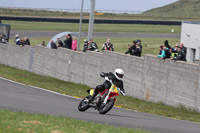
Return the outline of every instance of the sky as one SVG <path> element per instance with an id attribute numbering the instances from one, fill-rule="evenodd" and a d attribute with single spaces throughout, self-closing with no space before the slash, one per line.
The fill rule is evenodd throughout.
<path id="1" fill-rule="evenodd" d="M 96 10 L 121 10 L 140 11 L 145 11 L 153 8 L 160 7 L 177 1 L 179 0 L 96 0 L 95 9 Z M 33 8 L 47 8 L 66 9 L 80 9 L 82 0 L 0 0 L 0 7 L 14 7 Z M 90 0 L 84 0 L 84 9 L 90 9 Z"/>

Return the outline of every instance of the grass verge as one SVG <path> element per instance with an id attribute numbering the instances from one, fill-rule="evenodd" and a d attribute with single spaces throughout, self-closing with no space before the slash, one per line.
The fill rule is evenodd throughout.
<path id="1" fill-rule="evenodd" d="M 50 90 L 69 95 L 73 96 L 84 97 L 89 94 L 87 94 L 86 90 L 90 88 L 89 87 L 85 85 L 71 83 L 63 81 L 53 78 L 39 75 L 29 72 L 21 70 L 16 69 L 8 66 L 2 65 L 0 63 L 0 76 L 9 79 L 22 83 L 40 87 Z M 200 113 L 197 112 L 193 110 L 184 108 L 183 106 L 176 108 L 169 106 L 165 105 L 161 103 L 156 104 L 151 102 L 147 102 L 143 100 L 141 100 L 128 96 L 118 96 L 117 99 L 116 105 L 121 107 L 130 109 L 142 112 L 154 114 L 168 117 L 182 120 L 186 120 L 200 123 Z"/>
<path id="2" fill-rule="evenodd" d="M 172 29 L 176 30 L 175 31 L 173 34 L 180 34 L 181 30 L 181 26 L 167 25 L 153 25 L 135 24 L 94 24 L 94 32 L 99 32 L 118 33 L 153 33 L 172 34 L 171 30 Z M 79 24 L 77 23 L 67 23 L 49 22 L 36 22 L 18 21 L 14 21 L 2 20 L 2 23 L 9 24 L 11 25 L 11 29 L 14 30 L 22 30 L 41 31 L 57 31 L 61 32 L 64 31 L 79 32 Z M 82 32 L 88 32 L 88 24 L 83 23 L 82 26 Z"/>
<path id="3" fill-rule="evenodd" d="M 6 110 L 1 110 L 0 108 L 0 133 L 20 133 L 24 132 L 33 133 L 109 133 L 113 132 L 118 133 L 150 133 L 150 132 L 125 128 L 110 126 L 108 125 L 98 124 L 91 122 L 82 121 L 69 118 L 46 115 L 32 114 L 20 112 L 14 112 Z"/>
<path id="4" fill-rule="evenodd" d="M 198 4 L 196 4 L 197 6 L 196 8 L 194 5 L 188 4 L 190 2 L 187 2 L 187 5 L 181 4 L 180 3 L 177 7 L 179 8 L 176 8 L 176 4 L 173 5 L 175 6 L 168 6 L 167 13 L 166 12 L 165 6 L 164 11 L 163 10 L 162 12 L 163 7 L 161 7 L 162 9 L 156 9 L 159 11 L 153 11 L 155 12 L 149 11 L 146 13 L 137 14 L 121 13 L 110 13 L 98 14 L 98 9 L 97 11 L 96 9 L 97 13 L 95 13 L 95 19 L 115 19 L 120 20 L 118 19 L 126 20 L 124 19 L 133 20 L 178 20 L 199 20 L 199 13 L 194 9 L 197 8 L 198 10 Z M 16 9 L 0 8 L 0 14 L 3 16 L 22 16 L 31 17 L 29 16 L 36 17 L 51 17 L 58 18 L 74 18 L 79 19 L 80 17 L 80 13 L 78 12 L 71 12 L 55 11 L 51 11 L 40 9 L 41 10 L 22 9 Z M 85 12 L 83 12 L 83 18 L 88 19 L 89 17 L 89 13 Z M 180 11 L 180 5 L 181 5 L 187 10 L 182 11 L 181 9 Z M 187 8 L 184 7 L 187 6 Z"/>

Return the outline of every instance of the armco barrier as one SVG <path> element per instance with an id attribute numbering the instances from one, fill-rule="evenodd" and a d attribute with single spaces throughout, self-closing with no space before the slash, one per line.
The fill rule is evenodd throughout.
<path id="1" fill-rule="evenodd" d="M 175 106 L 183 105 L 200 111 L 200 68 L 198 64 L 183 62 L 167 60 L 159 60 L 156 56 L 150 55 L 146 55 L 141 58 L 123 54 L 114 52 L 106 51 L 102 53 L 92 52 L 86 52 L 86 53 L 68 50 L 69 49 L 59 48 L 56 50 L 38 46 L 32 47 L 27 46 L 23 47 L 20 47 L 16 45 L 6 44 L 0 44 L 0 63 L 21 69 L 34 72 L 39 74 L 56 78 L 66 81 L 77 83 L 85 84 L 91 87 L 94 87 L 105 80 L 99 76 L 100 72 L 108 72 L 113 70 L 118 67 L 122 68 L 125 72 L 124 81 L 124 85 L 127 95 L 141 99 L 154 102 L 162 102 L 168 105 Z"/>
<path id="2" fill-rule="evenodd" d="M 159 20 L 161 21 L 157 20 L 116 20 L 100 19 L 96 19 L 95 18 L 94 23 L 102 24 L 106 24 L 104 23 L 109 24 L 142 24 L 159 25 L 180 25 L 183 23 L 180 21 L 165 21 Z M 8 16 L 0 16 L 0 21 L 3 20 L 7 20 L 24 21 L 29 21 L 46 22 L 57 22 L 74 23 L 79 23 L 80 21 L 80 19 L 76 19 L 62 18 L 49 18 L 33 17 L 24 17 Z M 89 19 L 84 19 L 83 18 L 82 23 L 89 23 Z"/>

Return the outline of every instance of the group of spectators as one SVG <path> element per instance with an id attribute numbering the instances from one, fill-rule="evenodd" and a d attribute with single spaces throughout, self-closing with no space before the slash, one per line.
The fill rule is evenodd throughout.
<path id="1" fill-rule="evenodd" d="M 160 50 L 158 56 L 158 58 L 163 59 L 170 58 L 168 59 L 175 60 L 186 61 L 186 52 L 187 50 L 183 43 L 177 44 L 173 47 L 170 46 L 168 40 L 165 40 L 164 45 L 162 45 L 160 46 Z"/>
<path id="2" fill-rule="evenodd" d="M 177 60 L 186 61 L 186 52 L 187 50 L 183 43 L 177 44 L 173 47 L 170 46 L 168 40 L 165 40 L 163 45 L 160 46 L 160 50 L 157 58 L 164 59 L 168 58 L 172 60 Z M 60 38 L 57 38 L 57 46 L 56 44 L 52 39 L 51 42 L 51 47 L 52 49 L 56 49 L 59 47 L 61 47 L 73 50 L 77 50 L 77 43 L 76 37 L 72 37 L 71 34 L 67 34 L 66 37 L 66 39 L 62 42 Z M 142 51 L 143 46 L 142 48 L 141 40 L 133 40 L 132 43 L 132 45 L 128 44 L 128 49 L 125 53 L 125 54 L 129 54 L 135 56 L 141 57 Z M 86 52 L 87 50 L 99 52 L 98 46 L 97 46 L 96 42 L 93 41 L 93 39 L 87 40 L 85 38 L 83 48 L 83 50 L 81 51 Z M 24 39 L 21 39 L 17 33 L 15 36 L 15 44 L 20 46 L 29 45 L 30 45 L 30 41 L 28 37 L 25 36 Z M 111 42 L 110 38 L 107 38 L 107 40 L 102 46 L 102 51 L 106 50 L 113 51 L 114 51 L 114 46 Z M 45 43 L 45 41 L 41 41 L 43 42 L 39 45 L 42 46 L 46 46 Z"/>
<path id="3" fill-rule="evenodd" d="M 56 44 L 52 39 L 51 42 L 51 48 L 54 49 L 58 49 L 56 48 L 61 47 L 73 50 L 77 50 L 77 43 L 78 43 L 76 39 L 76 37 L 72 37 L 71 34 L 67 34 L 66 37 L 66 38 L 63 43 L 60 38 L 57 38 L 57 46 Z"/>
<path id="4" fill-rule="evenodd" d="M 97 46 L 96 42 L 93 41 L 93 39 L 86 40 L 86 38 L 84 41 L 83 50 L 81 51 L 86 52 L 88 50 L 92 51 L 99 52 L 98 46 Z M 105 42 L 102 46 L 102 51 L 106 50 L 110 51 L 114 51 L 114 47 L 112 43 L 111 44 L 111 39 L 109 38 L 108 37 L 107 42 Z"/>
<path id="5" fill-rule="evenodd" d="M 25 36 L 24 39 L 21 39 L 17 33 L 15 36 L 15 44 L 20 46 L 29 45 L 30 45 L 30 41 L 28 37 Z"/>

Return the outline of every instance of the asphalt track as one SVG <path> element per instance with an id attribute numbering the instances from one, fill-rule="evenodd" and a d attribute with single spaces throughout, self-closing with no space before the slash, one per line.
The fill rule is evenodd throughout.
<path id="1" fill-rule="evenodd" d="M 180 34 L 164 34 L 156 33 L 158 34 L 152 33 L 94 33 L 94 38 L 97 37 L 111 37 L 109 38 L 114 37 L 130 37 L 138 39 L 139 38 L 180 38 Z M 56 35 L 61 32 L 49 31 L 19 31 L 11 30 L 10 34 L 10 38 L 12 38 L 13 39 L 16 34 L 19 34 L 21 38 L 25 37 L 26 36 L 30 38 L 37 38 L 48 37 L 52 37 Z M 81 36 L 83 37 L 87 37 L 87 33 L 82 33 Z"/>
<path id="2" fill-rule="evenodd" d="M 51 92 L 35 87 L 28 86 L 13 82 L 0 78 L 0 108 L 3 108 L 16 111 L 21 111 L 40 114 L 48 114 L 57 116 L 61 116 L 73 118 L 88 121 L 99 123 L 104 123 L 112 125 L 125 127 L 132 128 L 136 128 L 163 133 L 200 133 L 200 124 L 184 121 L 177 120 L 159 116 L 143 113 L 133 111 L 119 108 L 114 108 L 109 112 L 105 115 L 100 115 L 96 110 L 90 109 L 85 112 L 79 112 L 77 108 L 80 99 L 75 98 Z"/>

